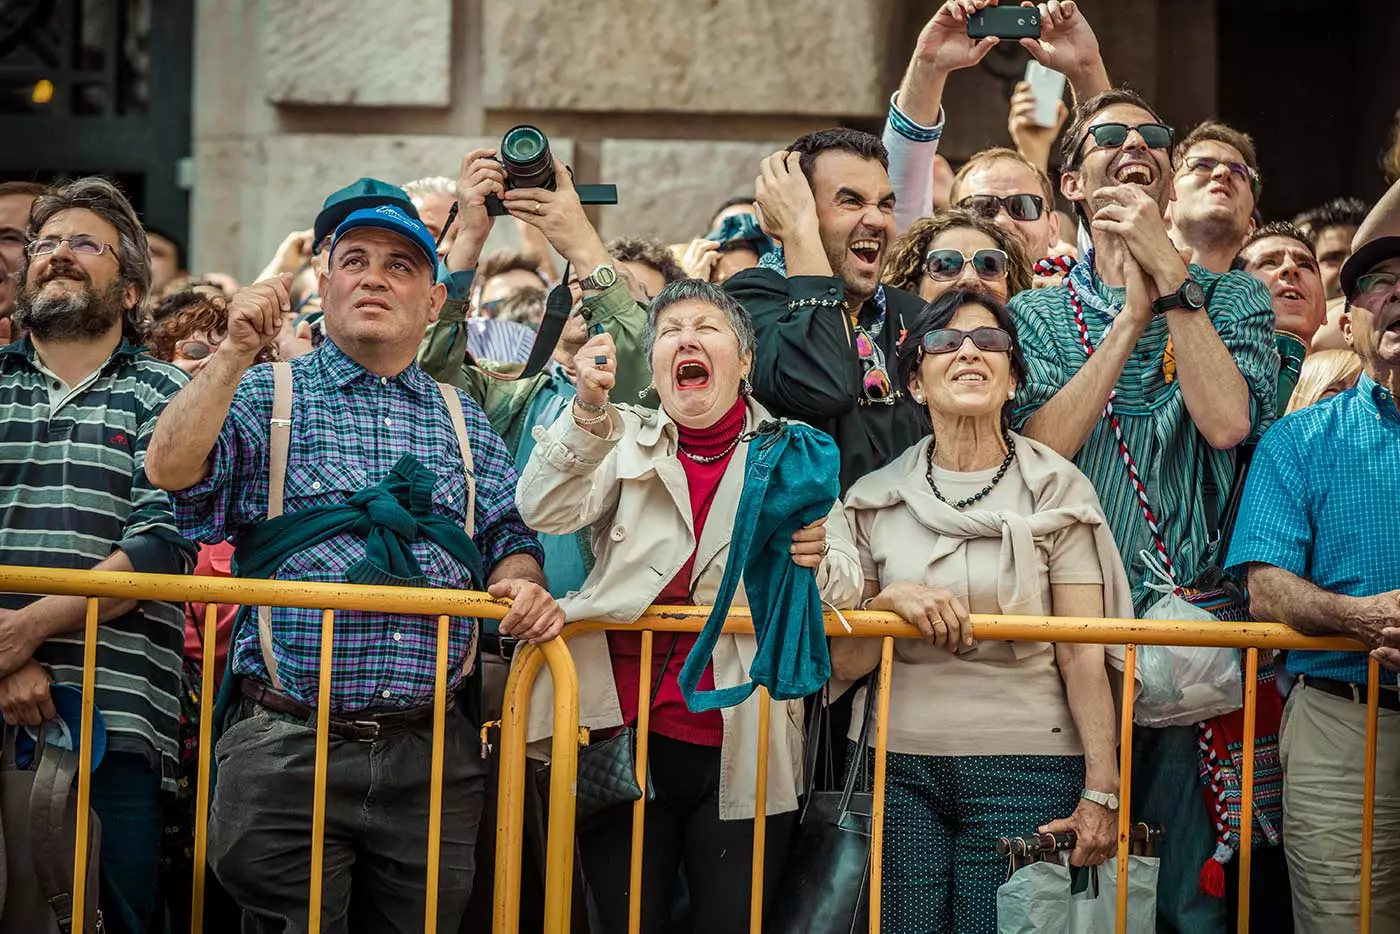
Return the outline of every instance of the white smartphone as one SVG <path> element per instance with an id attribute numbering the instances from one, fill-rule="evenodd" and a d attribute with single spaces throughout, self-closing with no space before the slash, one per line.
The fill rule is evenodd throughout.
<path id="1" fill-rule="evenodd" d="M 1053 127 L 1056 123 L 1059 105 L 1067 82 L 1065 75 L 1042 65 L 1032 58 L 1028 63 L 1025 75 L 1025 79 L 1036 99 L 1035 120 L 1036 124 L 1043 127 Z"/>

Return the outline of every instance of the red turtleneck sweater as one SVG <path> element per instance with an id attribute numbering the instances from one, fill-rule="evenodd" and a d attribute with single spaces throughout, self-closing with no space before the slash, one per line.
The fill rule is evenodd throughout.
<path id="1" fill-rule="evenodd" d="M 674 638 L 676 643 L 651 709 L 650 730 L 670 738 L 703 746 L 721 746 L 723 736 L 723 720 L 719 710 L 693 714 L 686 706 L 677 679 L 697 634 L 656 633 L 653 638 L 652 685 L 659 674 Z M 747 411 L 742 397 L 711 427 L 696 430 L 677 425 L 680 450 L 702 457 L 725 455 L 712 463 L 699 463 L 680 452 L 677 456 L 686 472 L 696 540 L 698 544 L 719 484 L 737 448 L 736 440 L 743 430 Z M 636 723 L 639 692 L 641 633 L 611 631 L 608 635 L 615 681 L 625 724 Z M 691 604 L 691 579 L 694 572 L 694 551 L 672 581 L 660 592 L 655 602 L 666 606 Z M 707 666 L 698 685 L 701 690 L 714 689 L 713 668 Z M 717 521 L 733 521 L 727 515 Z"/>

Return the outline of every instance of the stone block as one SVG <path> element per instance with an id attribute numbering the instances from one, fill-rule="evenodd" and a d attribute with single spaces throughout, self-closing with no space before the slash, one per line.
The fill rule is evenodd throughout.
<path id="1" fill-rule="evenodd" d="M 654 141 L 606 139 L 601 144 L 600 177 L 619 186 L 619 205 L 601 208 L 600 232 L 604 236 L 654 236 L 667 243 L 679 243 L 703 235 L 718 203 L 731 196 L 752 195 L 761 160 L 791 141 L 777 141 L 766 143 L 683 140 Z"/>
<path id="2" fill-rule="evenodd" d="M 393 5 L 371 0 L 265 0 L 266 16 L 262 25 L 262 62 L 267 100 L 276 104 L 380 106 L 399 105 L 445 107 L 450 103 L 451 35 L 453 0 L 394 0 Z"/>
<path id="3" fill-rule="evenodd" d="M 541 110 L 744 113 L 880 116 L 889 91 L 883 59 L 896 0 L 807 0 L 801 3 L 756 3 L 751 0 L 705 0 L 695 3 L 657 3 L 652 0 L 483 0 L 484 98 L 488 108 Z"/>

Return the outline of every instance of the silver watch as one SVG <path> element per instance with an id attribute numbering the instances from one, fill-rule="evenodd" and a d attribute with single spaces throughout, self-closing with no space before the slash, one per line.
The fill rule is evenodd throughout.
<path id="1" fill-rule="evenodd" d="M 579 282 L 581 289 L 588 291 L 601 291 L 611 286 L 617 281 L 618 277 L 614 266 L 610 264 L 600 264 L 591 274 Z"/>
<path id="2" fill-rule="evenodd" d="M 1118 796 L 1113 793 L 1100 792 L 1085 788 L 1081 793 L 1081 798 L 1100 805 L 1111 811 L 1118 811 L 1120 804 Z"/>

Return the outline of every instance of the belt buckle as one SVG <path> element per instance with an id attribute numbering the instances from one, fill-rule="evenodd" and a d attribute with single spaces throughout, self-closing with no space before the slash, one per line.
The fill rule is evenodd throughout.
<path id="1" fill-rule="evenodd" d="M 378 740 L 380 731 L 381 725 L 378 721 L 368 720 L 357 720 L 353 721 L 349 721 L 349 725 L 357 731 L 357 734 L 367 731 L 367 735 L 357 735 L 354 741 L 362 743 L 372 743 Z"/>
<path id="2" fill-rule="evenodd" d="M 497 636 L 497 653 L 503 661 L 512 662 L 514 654 L 518 645 L 518 640 L 508 636 Z"/>

